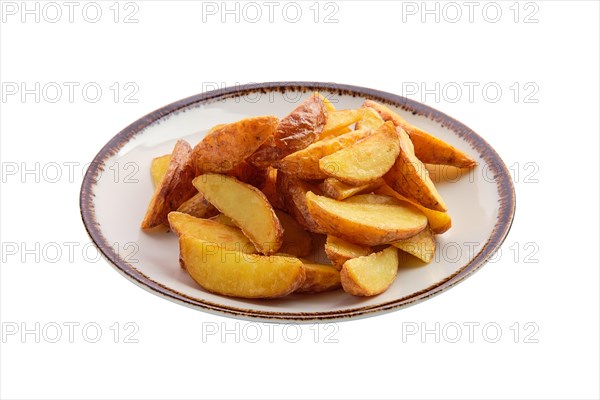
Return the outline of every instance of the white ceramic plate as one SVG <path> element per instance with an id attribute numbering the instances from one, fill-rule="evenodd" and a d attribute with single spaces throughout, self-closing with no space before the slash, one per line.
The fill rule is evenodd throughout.
<path id="1" fill-rule="evenodd" d="M 501 245 L 510 228 L 515 210 L 514 189 L 506 167 L 496 152 L 479 136 L 463 124 L 432 108 L 396 95 L 370 89 L 346 85 L 302 82 L 277 82 L 243 86 L 200 94 L 166 106 L 138 120 L 116 135 L 98 154 L 87 171 L 82 187 L 80 201 L 82 217 L 87 231 L 102 253 L 124 276 L 141 287 L 170 300 L 202 310 L 237 317 L 266 320 L 309 321 L 325 321 L 368 316 L 412 305 L 450 288 L 480 268 Z M 338 109 L 358 108 L 366 98 L 386 103 L 410 122 L 437 136 L 471 155 L 480 165 L 459 179 L 450 167 L 436 170 L 438 188 L 446 202 L 453 220 L 453 228 L 439 237 L 435 260 L 426 266 L 410 258 L 407 266 L 401 268 L 393 285 L 383 294 L 367 298 L 350 296 L 341 290 L 316 295 L 294 294 L 277 300 L 251 300 L 226 297 L 210 293 L 199 287 L 179 265 L 177 239 L 171 234 L 148 234 L 141 231 L 139 225 L 153 191 L 149 170 L 151 158 L 171 152 L 176 140 L 183 138 L 195 145 L 213 125 L 235 121 L 245 117 L 272 114 L 283 117 L 316 89 L 329 98 Z"/>

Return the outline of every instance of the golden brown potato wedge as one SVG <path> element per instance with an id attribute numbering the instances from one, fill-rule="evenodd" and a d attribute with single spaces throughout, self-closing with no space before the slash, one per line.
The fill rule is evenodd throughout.
<path id="1" fill-rule="evenodd" d="M 283 242 L 279 252 L 301 257 L 309 254 L 312 248 L 312 239 L 309 233 L 302 228 L 291 216 L 280 210 L 274 210 L 283 228 Z"/>
<path id="2" fill-rule="evenodd" d="M 372 246 L 391 243 L 415 235 L 426 227 L 427 221 L 425 215 L 415 208 L 409 205 L 405 205 L 391 197 L 372 194 L 358 195 L 342 201 L 335 200 L 309 192 L 306 195 L 308 210 L 315 221 L 322 230 L 329 234 L 357 244 Z"/>
<path id="3" fill-rule="evenodd" d="M 397 133 L 396 134 L 394 125 L 390 122 L 385 122 L 375 133 L 336 152 L 320 159 L 319 163 L 319 167 L 322 172 L 329 176 L 351 185 L 362 185 L 374 182 L 380 178 L 393 166 L 400 151 L 400 146 Z"/>
<path id="4" fill-rule="evenodd" d="M 310 263 L 302 263 L 305 271 L 305 279 L 301 286 L 295 291 L 299 293 L 317 293 L 329 291 L 337 289 L 341 287 L 340 274 L 338 270 L 330 265 Z"/>
<path id="5" fill-rule="evenodd" d="M 184 235 L 180 237 L 180 258 L 187 271 L 196 282 L 205 289 L 211 292 L 223 295 L 247 298 L 272 298 L 285 296 L 299 288 L 303 283 L 305 274 L 302 262 L 298 258 L 278 256 L 264 256 L 223 249 L 215 244 L 206 242 L 193 237 Z"/>
<path id="6" fill-rule="evenodd" d="M 414 155 L 414 151 L 411 140 L 402 128 L 397 128 L 397 132 L 400 139 L 400 153 L 393 166 L 383 178 L 392 189 L 427 208 L 434 210 L 443 212 L 447 211 L 447 207 L 443 199 L 437 190 L 429 177 L 429 173 L 422 162 Z"/>
<path id="7" fill-rule="evenodd" d="M 288 115 L 281 120 L 271 140 L 269 140 L 262 145 L 247 160 L 253 164 L 263 168 L 267 167 L 275 161 L 280 159 L 296 151 L 303 149 L 318 139 L 326 122 L 327 116 L 327 109 L 320 95 L 314 93 L 308 99 L 301 104 Z"/>
<path id="8" fill-rule="evenodd" d="M 319 161 L 324 157 L 334 153 L 356 142 L 369 136 L 372 132 L 368 130 L 362 130 L 360 131 L 354 131 L 329 139 L 317 142 L 302 150 L 296 152 L 275 163 L 275 167 L 290 176 L 306 180 L 323 179 L 328 176 L 319 169 Z"/>
<path id="9" fill-rule="evenodd" d="M 218 210 L 209 202 L 206 199 L 201 193 L 196 193 L 194 196 L 187 200 L 178 207 L 176 211 L 183 213 L 199 218 L 208 218 L 214 216 L 218 214 Z"/>
<path id="10" fill-rule="evenodd" d="M 186 141 L 180 140 L 175 145 L 168 168 L 158 187 L 156 189 L 151 200 L 141 225 L 142 229 L 146 230 L 154 228 L 162 224 L 168 225 L 167 215 L 171 211 L 175 210 L 185 201 L 194 195 L 195 190 L 192 184 L 192 180 L 195 172 L 193 163 L 190 157 L 191 151 L 191 147 Z"/>
<path id="11" fill-rule="evenodd" d="M 333 178 L 328 178 L 318 185 L 324 195 L 325 195 L 336 200 L 343 200 L 357 194 L 369 192 L 376 189 L 385 183 L 383 179 L 381 178 L 371 183 L 356 186 L 345 183 Z"/>
<path id="12" fill-rule="evenodd" d="M 227 250 L 234 250 L 252 254 L 258 252 L 253 244 L 243 233 L 239 228 L 225 225 L 214 220 L 193 217 L 187 214 L 176 212 L 170 212 L 168 217 L 171 230 L 179 236 L 190 236 L 206 242 L 214 243 Z"/>
<path id="13" fill-rule="evenodd" d="M 232 123 L 224 125 L 210 132 L 195 147 L 192 154 L 196 169 L 196 175 L 207 173 L 227 173 L 231 171 L 245 159 L 253 153 L 268 139 L 272 137 L 278 127 L 278 118 L 274 116 L 261 116 L 248 118 Z"/>
<path id="14" fill-rule="evenodd" d="M 474 167 L 477 163 L 471 157 L 447 143 L 432 135 L 409 123 L 389 108 L 382 104 L 367 99 L 362 106 L 371 108 L 378 112 L 385 121 L 391 121 L 398 127 L 400 127 L 407 132 L 414 146 L 415 154 L 418 159 L 424 163 L 450 165 L 458 167 Z"/>
<path id="15" fill-rule="evenodd" d="M 328 112 L 327 121 L 320 135 L 321 139 L 328 136 L 333 132 L 339 131 L 344 128 L 348 128 L 350 125 L 354 124 L 362 118 L 364 114 L 364 109 L 350 109 L 346 110 L 340 110 L 329 113 Z"/>
<path id="16" fill-rule="evenodd" d="M 231 218 L 234 222 L 254 244 L 261 254 L 272 254 L 278 251 L 282 243 L 283 229 L 271 205 L 261 191 L 230 176 L 214 174 L 204 174 L 194 179 L 193 184 L 205 197 L 212 204 L 222 213 Z"/>
<path id="17" fill-rule="evenodd" d="M 440 234 L 444 233 L 450 229 L 452 225 L 452 221 L 450 215 L 446 212 L 435 211 L 425 207 L 416 202 L 409 199 L 395 191 L 387 185 L 383 185 L 375 190 L 375 193 L 384 195 L 391 196 L 401 201 L 406 202 L 416 207 L 425 214 L 428 220 L 430 228 L 434 234 Z"/>
<path id="18" fill-rule="evenodd" d="M 320 97 L 323 101 L 328 113 L 331 112 L 336 111 L 336 108 L 328 98 L 324 96 L 317 92 L 314 92 L 313 95 L 316 95 Z"/>
<path id="19" fill-rule="evenodd" d="M 331 235 L 327 235 L 327 239 L 325 245 L 325 252 L 328 258 L 336 269 L 340 270 L 345 262 L 350 259 L 365 256 L 373 252 L 370 246 L 357 245 Z"/>
<path id="20" fill-rule="evenodd" d="M 314 220 L 308 209 L 306 198 L 306 193 L 312 191 L 316 193 L 320 193 L 317 187 L 305 181 L 289 177 L 284 173 L 278 171 L 277 178 L 277 191 L 280 196 L 285 209 L 299 224 L 308 230 L 315 233 L 325 233 Z"/>
<path id="21" fill-rule="evenodd" d="M 171 154 L 167 154 L 162 156 L 154 158 L 151 163 L 151 175 L 154 187 L 157 188 L 162 180 L 166 173 L 171 160 Z"/>
<path id="22" fill-rule="evenodd" d="M 429 228 L 426 228 L 415 236 L 396 242 L 392 243 L 393 246 L 420 259 L 426 263 L 428 263 L 432 261 L 435 254 L 436 244 L 433 234 Z"/>
<path id="23" fill-rule="evenodd" d="M 341 271 L 340 276 L 343 289 L 348 293 L 357 296 L 373 296 L 384 292 L 392 284 L 396 277 L 398 269 L 398 254 L 396 248 L 391 246 L 382 251 L 366 256 L 352 259 L 345 262 Z"/>
<path id="24" fill-rule="evenodd" d="M 355 128 L 356 130 L 363 129 L 369 129 L 373 131 L 377 130 L 385 122 L 378 112 L 373 109 L 374 108 L 366 107 L 364 109 L 365 111 L 361 119 L 356 123 Z"/>

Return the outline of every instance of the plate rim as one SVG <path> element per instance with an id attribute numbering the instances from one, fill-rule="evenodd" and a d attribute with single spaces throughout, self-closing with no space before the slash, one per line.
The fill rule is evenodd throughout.
<path id="1" fill-rule="evenodd" d="M 227 87 L 194 95 L 174 102 L 157 109 L 130 124 L 107 142 L 96 155 L 85 173 L 80 192 L 80 213 L 85 229 L 102 256 L 119 272 L 135 284 L 152 293 L 182 305 L 222 316 L 271 322 L 292 321 L 298 323 L 340 321 L 371 316 L 408 307 L 435 296 L 455 286 L 483 267 L 505 240 L 511 228 L 516 208 L 516 196 L 511 176 L 508 169 L 494 148 L 475 132 L 463 123 L 432 107 L 395 94 L 365 87 L 328 82 L 284 81 L 257 83 Z M 499 212 L 490 236 L 479 252 L 453 274 L 424 289 L 395 300 L 369 306 L 322 312 L 276 312 L 239 308 L 216 303 L 186 295 L 155 281 L 121 258 L 104 237 L 94 211 L 94 190 L 105 163 L 140 132 L 164 117 L 177 114 L 181 110 L 224 99 L 246 95 L 258 91 L 265 93 L 275 91 L 298 91 L 303 92 L 324 91 L 379 101 L 430 119 L 446 127 L 463 140 L 489 165 L 494 165 L 494 177 L 499 197 Z"/>

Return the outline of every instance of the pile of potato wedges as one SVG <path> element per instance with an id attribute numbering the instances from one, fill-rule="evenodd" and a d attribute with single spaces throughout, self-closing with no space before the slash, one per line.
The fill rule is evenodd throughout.
<path id="1" fill-rule="evenodd" d="M 246 298 L 276 298 L 296 292 L 315 293 L 343 288 L 345 292 L 357 296 L 372 296 L 384 292 L 394 281 L 402 261 L 398 251 L 408 253 L 429 264 L 435 255 L 435 236 L 446 232 L 452 224 L 446 205 L 429 176 L 430 165 L 445 165 L 457 168 L 472 168 L 477 164 L 471 157 L 447 143 L 409 123 L 385 105 L 367 99 L 360 109 L 337 110 L 322 94 L 314 93 L 283 119 L 272 116 L 257 116 L 213 127 L 195 147 L 182 140 L 177 142 L 171 154 L 163 155 L 152 160 L 150 170 L 155 190 L 140 227 L 150 234 L 164 234 L 165 226 L 179 237 L 180 252 L 179 263 L 202 288 L 217 294 Z M 319 242 L 330 262 L 325 265 L 308 257 L 318 251 L 315 244 Z"/>

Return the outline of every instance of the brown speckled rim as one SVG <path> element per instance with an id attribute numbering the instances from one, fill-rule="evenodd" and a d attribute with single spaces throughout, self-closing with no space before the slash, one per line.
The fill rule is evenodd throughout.
<path id="1" fill-rule="evenodd" d="M 503 243 L 510 229 L 515 214 L 515 193 L 510 174 L 502 159 L 487 142 L 467 126 L 445 114 L 428 106 L 400 96 L 372 89 L 343 84 L 315 82 L 268 82 L 221 89 L 192 96 L 165 106 L 139 119 L 121 131 L 106 144 L 95 157 L 84 177 L 80 195 L 80 206 L 83 223 L 89 235 L 103 256 L 122 274 L 146 290 L 181 304 L 208 312 L 238 318 L 261 320 L 267 322 L 313 322 L 340 321 L 370 316 L 407 307 L 430 298 L 458 284 L 481 268 Z M 428 288 L 399 299 L 381 304 L 327 312 L 269 312 L 231 307 L 192 297 L 178 292 L 151 279 L 121 258 L 106 239 L 96 218 L 94 207 L 94 187 L 108 160 L 133 138 L 146 128 L 161 119 L 185 109 L 227 98 L 242 96 L 257 92 L 266 93 L 275 91 L 283 93 L 288 92 L 322 91 L 345 96 L 361 97 L 396 106 L 418 115 L 424 116 L 446 127 L 471 146 L 483 161 L 493 168 L 499 197 L 499 211 L 496 223 L 489 238 L 477 255 L 454 274 Z"/>

